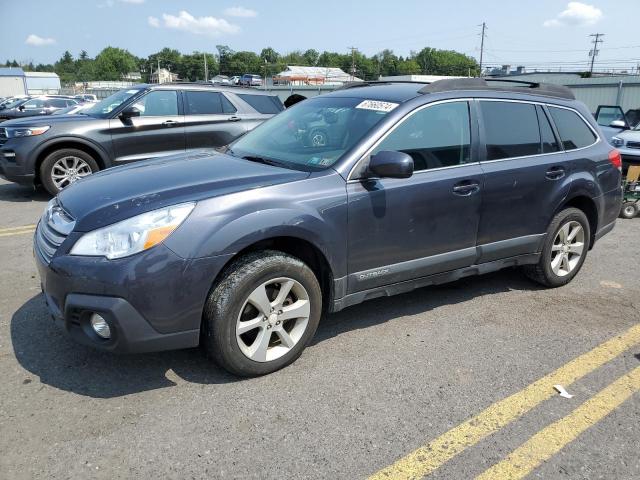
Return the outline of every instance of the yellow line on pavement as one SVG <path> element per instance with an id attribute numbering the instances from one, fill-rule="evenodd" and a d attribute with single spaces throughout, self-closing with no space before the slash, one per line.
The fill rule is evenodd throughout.
<path id="1" fill-rule="evenodd" d="M 16 230 L 9 232 L 4 232 L 0 231 L 0 237 L 6 237 L 25 234 L 33 233 L 35 231 L 35 227 L 32 227 L 20 230 Z"/>
<path id="2" fill-rule="evenodd" d="M 602 390 L 568 415 L 540 431 L 515 450 L 505 459 L 478 476 L 475 480 L 494 480 L 521 479 L 546 460 L 550 458 L 585 431 L 609 414 L 627 400 L 636 392 L 640 391 L 640 366 L 630 373 L 623 376 Z"/>
<path id="3" fill-rule="evenodd" d="M 36 225 L 23 225 L 25 226 L 12 227 L 4 228 L 0 228 L 0 234 L 10 232 L 21 230 L 29 229 L 34 230 L 36 227 Z"/>
<path id="4" fill-rule="evenodd" d="M 620 335 L 605 342 L 510 396 L 493 404 L 480 413 L 419 448 L 387 467 L 370 476 L 368 480 L 397 479 L 418 479 L 429 474 L 460 453 L 489 435 L 494 433 L 557 393 L 552 389 L 555 384 L 569 385 L 613 359 L 634 345 L 640 343 L 640 323 Z"/>

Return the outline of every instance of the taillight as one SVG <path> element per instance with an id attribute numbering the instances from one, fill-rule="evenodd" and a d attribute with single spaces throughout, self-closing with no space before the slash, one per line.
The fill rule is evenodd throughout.
<path id="1" fill-rule="evenodd" d="M 622 170 L 622 160 L 620 152 L 618 150 L 614 149 L 615 150 L 610 151 L 608 157 L 609 160 L 613 166 L 619 170 Z"/>

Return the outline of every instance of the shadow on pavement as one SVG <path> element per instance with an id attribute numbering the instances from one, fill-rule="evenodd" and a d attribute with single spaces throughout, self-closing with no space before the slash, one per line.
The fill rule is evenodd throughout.
<path id="1" fill-rule="evenodd" d="M 17 203 L 38 202 L 47 202 L 52 198 L 49 194 L 41 188 L 35 189 L 31 187 L 10 183 L 6 183 L 0 184 L 0 201 L 4 201 Z"/>
<path id="2" fill-rule="evenodd" d="M 16 358 L 25 369 L 39 377 L 41 382 L 59 389 L 97 398 L 109 398 L 174 386 L 174 382 L 167 378 L 167 371 L 171 370 L 185 381 L 204 384 L 220 384 L 244 380 L 227 373 L 208 360 L 198 349 L 131 355 L 119 355 L 98 351 L 73 342 L 51 320 L 41 295 L 36 295 L 14 313 L 11 323 L 11 337 Z M 312 344 L 316 344 L 330 339 L 344 332 L 367 328 L 398 317 L 428 312 L 442 305 L 462 303 L 476 297 L 512 290 L 532 290 L 538 288 L 514 269 L 493 274 L 465 279 L 444 286 L 424 288 L 393 297 L 376 299 L 323 318 Z"/>

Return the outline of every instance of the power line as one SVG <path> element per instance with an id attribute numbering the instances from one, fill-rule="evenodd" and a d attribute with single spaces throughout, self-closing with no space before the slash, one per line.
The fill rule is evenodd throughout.
<path id="1" fill-rule="evenodd" d="M 590 37 L 595 37 L 593 41 L 591 42 L 594 44 L 594 48 L 590 52 L 591 60 L 590 73 L 594 72 L 593 71 L 595 58 L 598 54 L 599 52 L 598 48 L 598 44 L 603 42 L 604 41 L 599 39 L 605 35 L 600 33 L 594 33 L 596 34 L 591 34 Z"/>

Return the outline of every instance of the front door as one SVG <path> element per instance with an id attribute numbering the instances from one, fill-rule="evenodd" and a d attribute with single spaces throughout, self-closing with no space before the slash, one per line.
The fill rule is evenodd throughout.
<path id="1" fill-rule="evenodd" d="M 468 101 L 454 101 L 425 106 L 411 113 L 372 150 L 371 155 L 381 151 L 402 151 L 414 158 L 414 173 L 412 177 L 404 179 L 353 179 L 348 182 L 348 292 L 355 292 L 469 266 L 474 263 L 476 256 L 476 238 L 481 200 L 482 172 L 472 150 L 470 113 Z"/>
<path id="2" fill-rule="evenodd" d="M 153 90 L 137 100 L 132 106 L 140 112 L 140 116 L 124 120 L 118 117 L 110 120 L 110 127 L 115 155 L 116 164 L 181 153 L 185 151 L 185 139 L 184 116 L 180 113 L 177 90 Z"/>

